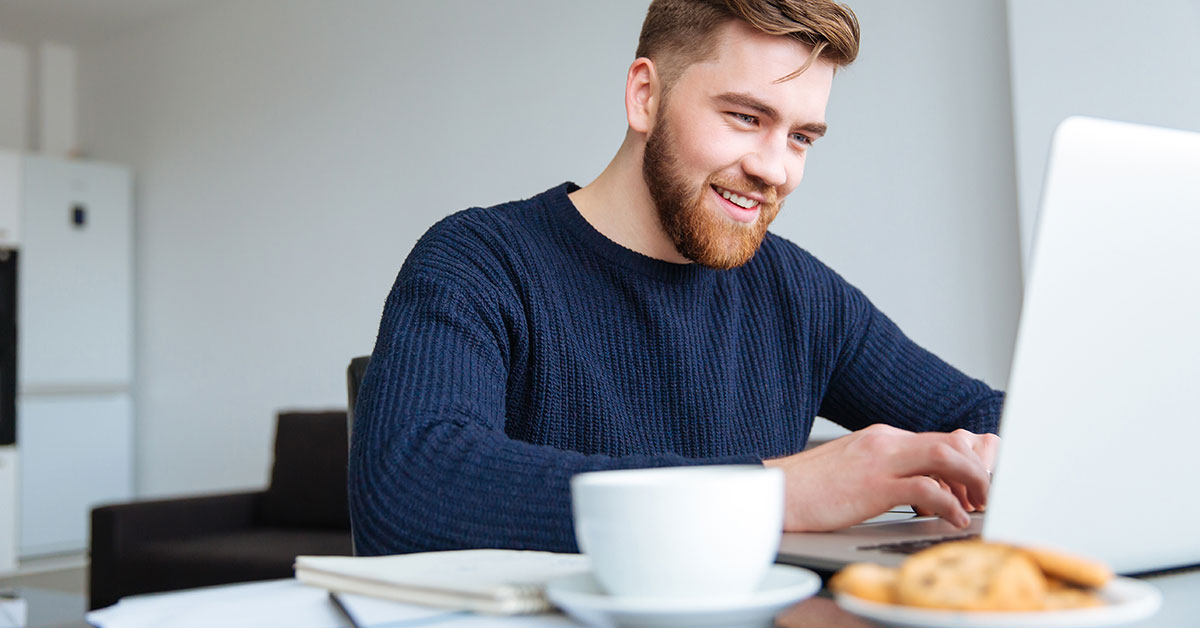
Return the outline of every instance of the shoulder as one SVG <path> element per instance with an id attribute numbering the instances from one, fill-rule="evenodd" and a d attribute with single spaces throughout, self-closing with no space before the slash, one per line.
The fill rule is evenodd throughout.
<path id="1" fill-rule="evenodd" d="M 415 245 L 410 257 L 440 252 L 456 255 L 491 252 L 512 242 L 511 238 L 515 232 L 526 231 L 529 227 L 527 216 L 538 209 L 537 196 L 530 199 L 509 202 L 489 207 L 474 207 L 456 212 L 440 220 L 428 229 Z"/>
<path id="2" fill-rule="evenodd" d="M 538 245 L 543 222 L 536 218 L 547 211 L 542 200 L 544 193 L 527 199 L 512 201 L 488 207 L 474 207 L 456 212 L 440 220 L 428 229 L 413 247 L 401 271 L 401 275 L 433 275 L 449 279 L 469 277 L 481 278 L 507 276 L 525 255 L 523 250 Z"/>

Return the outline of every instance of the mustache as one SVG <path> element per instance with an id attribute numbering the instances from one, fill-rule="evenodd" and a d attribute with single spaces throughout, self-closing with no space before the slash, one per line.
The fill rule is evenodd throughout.
<path id="1" fill-rule="evenodd" d="M 774 205 L 779 202 L 778 190 L 773 186 L 751 179 L 710 176 L 707 184 L 718 187 L 743 196 L 754 196 L 762 199 L 765 204 Z"/>

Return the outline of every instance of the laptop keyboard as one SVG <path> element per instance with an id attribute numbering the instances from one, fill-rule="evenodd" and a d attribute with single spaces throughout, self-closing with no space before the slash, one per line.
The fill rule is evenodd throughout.
<path id="1" fill-rule="evenodd" d="M 964 535 L 950 536 L 936 538 L 920 539 L 901 542 L 896 542 L 862 546 L 858 547 L 859 550 L 878 550 L 886 553 L 911 554 L 944 542 L 975 539 L 979 538 L 979 534 L 962 534 Z"/>

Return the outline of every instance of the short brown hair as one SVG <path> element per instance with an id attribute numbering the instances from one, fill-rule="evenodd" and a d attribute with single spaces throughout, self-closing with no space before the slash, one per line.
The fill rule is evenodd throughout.
<path id="1" fill-rule="evenodd" d="M 830 0 L 652 0 L 644 21 L 636 54 L 654 61 L 666 91 L 689 65 L 714 57 L 716 53 L 716 30 L 730 20 L 739 20 L 764 33 L 791 37 L 813 48 L 813 53 L 804 65 L 780 81 L 792 79 L 807 69 L 819 56 L 839 67 L 849 65 L 857 56 L 859 44 L 859 26 L 856 16 L 849 7 Z"/>

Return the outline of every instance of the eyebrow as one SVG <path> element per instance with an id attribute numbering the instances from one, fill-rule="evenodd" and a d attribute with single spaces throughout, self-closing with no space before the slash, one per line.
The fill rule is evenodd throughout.
<path id="1" fill-rule="evenodd" d="M 736 92 L 727 92 L 714 96 L 715 100 L 731 105 L 743 107 L 754 111 L 766 117 L 778 120 L 780 116 L 777 109 L 748 94 Z M 806 131 L 819 137 L 824 136 L 828 128 L 825 123 L 817 122 L 811 122 L 796 127 L 800 130 Z"/>

